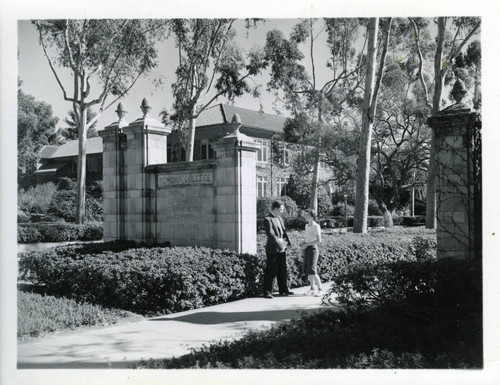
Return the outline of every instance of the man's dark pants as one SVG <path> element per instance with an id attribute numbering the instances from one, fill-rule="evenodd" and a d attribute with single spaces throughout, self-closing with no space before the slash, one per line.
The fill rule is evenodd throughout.
<path id="1" fill-rule="evenodd" d="M 284 293 L 288 292 L 287 281 L 286 251 L 279 253 L 267 253 L 267 262 L 264 274 L 264 290 L 265 294 L 272 293 L 272 290 L 274 277 L 277 277 L 278 287 L 280 293 Z"/>

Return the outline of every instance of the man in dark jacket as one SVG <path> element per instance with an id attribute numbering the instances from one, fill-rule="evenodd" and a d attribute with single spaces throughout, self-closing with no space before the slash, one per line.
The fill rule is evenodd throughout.
<path id="1" fill-rule="evenodd" d="M 264 298 L 273 299 L 272 292 L 273 281 L 276 276 L 280 295 L 292 295 L 293 293 L 288 290 L 287 279 L 286 252 L 287 248 L 290 244 L 290 240 L 287 233 L 281 216 L 284 206 L 282 202 L 278 200 L 272 203 L 271 212 L 264 220 L 265 229 L 267 237 L 266 250 L 267 262 L 264 274 Z"/>

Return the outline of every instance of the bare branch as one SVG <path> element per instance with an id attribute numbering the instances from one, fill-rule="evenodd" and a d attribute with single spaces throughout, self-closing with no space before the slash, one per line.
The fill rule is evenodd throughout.
<path id="1" fill-rule="evenodd" d="M 377 102 L 378 93 L 383 75 L 385 65 L 385 61 L 389 43 L 390 33 L 391 28 L 392 24 L 392 18 L 389 17 L 388 26 L 385 32 L 385 41 L 382 52 L 378 74 L 374 88 L 372 103 L 371 101 L 369 116 L 373 117 Z"/>
<path id="2" fill-rule="evenodd" d="M 68 97 L 65 89 L 56 71 L 55 70 L 51 60 L 47 52 L 42 33 L 40 29 L 39 30 L 40 42 L 42 46 L 45 56 L 47 59 L 52 72 L 54 75 L 63 93 L 64 99 L 65 101 L 76 102 L 77 98 L 70 98 Z"/>
<path id="3" fill-rule="evenodd" d="M 69 25 L 69 20 L 66 20 L 65 24 L 64 37 L 64 41 L 65 47 L 68 53 L 69 59 L 69 63 L 74 72 L 79 73 L 79 69 L 76 66 L 76 64 L 74 60 L 73 55 L 71 48 L 69 44 L 69 29 L 68 31 Z"/>
<path id="4" fill-rule="evenodd" d="M 410 18 L 411 22 L 412 22 L 415 35 L 415 42 L 419 58 L 419 66 L 418 75 L 423 88 L 424 89 L 426 105 L 431 109 L 432 109 L 432 104 L 430 101 L 428 93 L 428 89 L 423 77 L 423 55 L 421 51 L 419 34 L 420 36 L 420 31 L 417 24 L 413 18 Z"/>
<path id="5" fill-rule="evenodd" d="M 314 47 L 313 28 L 313 22 L 311 18 L 310 23 L 310 36 L 311 40 L 310 47 L 310 53 L 312 69 L 312 77 L 313 81 L 312 86 L 314 90 L 316 87 L 316 74 L 315 69 L 314 54 Z"/>
<path id="6" fill-rule="evenodd" d="M 449 55 L 448 61 L 450 62 L 456 58 L 460 53 L 465 45 L 469 40 L 475 33 L 479 28 L 480 26 L 480 22 L 478 22 L 474 28 L 470 31 L 458 47 L 455 52 L 450 52 L 450 57 Z"/>

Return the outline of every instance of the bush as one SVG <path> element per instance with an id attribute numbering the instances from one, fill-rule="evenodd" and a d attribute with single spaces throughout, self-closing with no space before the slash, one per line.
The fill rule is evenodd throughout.
<path id="1" fill-rule="evenodd" d="M 331 200 L 324 187 L 320 186 L 317 191 L 317 200 L 318 210 L 317 215 L 321 217 L 322 216 L 328 215 L 331 211 L 333 207 Z"/>
<path id="2" fill-rule="evenodd" d="M 83 254 L 72 248 L 58 248 L 21 254 L 19 265 L 21 277 L 34 283 L 44 285 L 49 295 L 66 296 L 79 301 L 86 301 L 108 307 L 113 307 L 149 315 L 165 314 L 192 309 L 223 302 L 239 297 L 247 291 L 252 291 L 251 285 L 258 279 L 247 275 L 252 271 L 257 272 L 261 270 L 251 266 L 256 259 L 248 255 L 238 256 L 235 252 L 200 248 L 183 247 L 185 248 L 138 248 L 117 252 L 87 253 Z"/>
<path id="3" fill-rule="evenodd" d="M 58 185 L 58 190 L 54 195 L 50 203 L 49 212 L 51 215 L 62 218 L 68 222 L 73 222 L 75 217 L 77 204 L 77 186 L 76 182 L 68 178 L 60 178 Z M 98 181 L 86 186 L 85 215 L 85 220 L 90 221 L 102 221 L 103 219 L 102 182 Z"/>
<path id="4" fill-rule="evenodd" d="M 284 218 L 285 226 L 288 230 L 304 230 L 307 222 L 304 217 L 300 216 L 291 218 Z"/>
<path id="5" fill-rule="evenodd" d="M 481 264 L 454 260 L 421 263 L 415 262 L 401 262 L 374 267 L 356 267 L 334 282 L 331 292 L 340 295 L 339 302 L 348 308 L 344 313 L 329 310 L 308 314 L 303 313 L 300 318 L 275 325 L 267 330 L 250 332 L 238 341 L 224 341 L 194 349 L 188 354 L 174 359 L 142 361 L 138 366 L 150 368 L 269 368 L 277 369 L 294 368 L 306 369 L 321 368 L 382 368 L 386 369 L 425 368 L 482 368 Z"/>
<path id="6" fill-rule="evenodd" d="M 18 209 L 17 212 L 17 222 L 20 223 L 24 223 L 29 221 L 31 216 L 30 215 L 30 214 L 20 209 Z"/>
<path id="7" fill-rule="evenodd" d="M 47 213 L 49 209 L 51 201 L 56 193 L 57 189 L 56 185 L 51 182 L 42 184 L 31 187 L 27 190 L 21 189 L 18 193 L 18 209 L 25 212 L 30 213 Z"/>
<path id="8" fill-rule="evenodd" d="M 335 217 L 344 217 L 345 215 L 345 204 L 340 203 L 333 206 L 332 205 L 332 209 L 329 214 L 329 215 Z M 347 210 L 348 216 L 353 216 L 354 214 L 354 206 L 348 205 L 347 206 Z"/>
<path id="9" fill-rule="evenodd" d="M 19 269 L 22 279 L 45 285 L 52 295 L 65 295 L 80 300 L 86 300 L 110 307 L 118 307 L 143 314 L 159 314 L 187 310 L 222 302 L 244 296 L 261 295 L 265 262 L 265 234 L 258 234 L 258 255 L 238 255 L 234 252 L 191 247 L 151 248 L 138 247 L 127 250 L 119 251 L 120 243 L 113 244 L 59 247 L 41 251 L 34 251 L 20 255 Z M 392 232 L 372 234 L 354 234 L 350 233 L 331 235 L 325 233 L 320 248 L 318 272 L 324 282 L 344 272 L 351 265 L 367 265 L 402 260 L 415 260 L 413 240 L 418 233 L 423 239 L 435 239 L 435 232 Z M 300 248 L 303 232 L 290 231 L 291 244 L 288 254 L 289 287 L 299 287 L 304 285 L 304 278 L 301 273 L 303 256 Z"/>
<path id="10" fill-rule="evenodd" d="M 380 227 L 384 225 L 382 216 L 368 216 L 367 221 L 367 226 L 370 227 Z"/>
<path id="11" fill-rule="evenodd" d="M 382 215 L 382 210 L 381 212 L 380 208 L 375 200 L 370 199 L 368 203 L 368 215 L 373 216 L 378 216 Z"/>
<path id="12" fill-rule="evenodd" d="M 81 225 L 61 223 L 54 224 L 50 223 L 36 223 L 18 226 L 18 243 L 58 242 L 73 241 L 79 241 L 100 240 L 103 236 L 103 224 L 99 222 L 92 222 Z"/>
<path id="13" fill-rule="evenodd" d="M 401 217 L 401 225 L 406 226 L 424 226 L 425 224 L 425 216 L 413 216 L 415 217 L 403 216 L 405 217 Z"/>
<path id="14" fill-rule="evenodd" d="M 422 244 L 422 247 L 435 248 L 436 233 L 432 230 L 426 231 L 404 232 L 397 229 L 390 231 L 363 234 L 343 233 L 328 234 L 324 232 L 322 236 L 322 242 L 319 247 L 318 273 L 323 281 L 328 281 L 339 274 L 343 274 L 350 265 L 362 265 L 371 266 L 376 264 L 393 262 L 401 260 L 416 261 L 414 239 L 418 235 L 424 240 L 429 239 L 428 245 Z M 303 232 L 289 232 L 292 244 L 288 252 L 289 281 L 294 288 L 304 284 L 301 273 L 303 255 L 299 245 L 303 239 Z M 258 255 L 265 255 L 264 249 L 266 237 L 262 235 L 258 240 Z"/>

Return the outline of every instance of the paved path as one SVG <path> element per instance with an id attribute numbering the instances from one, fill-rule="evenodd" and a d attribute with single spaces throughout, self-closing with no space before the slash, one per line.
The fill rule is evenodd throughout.
<path id="1" fill-rule="evenodd" d="M 303 295 L 309 287 L 293 289 L 295 295 L 288 297 L 277 296 L 273 300 L 262 298 L 250 298 L 200 309 L 193 310 L 100 329 L 92 329 L 71 334 L 49 337 L 35 342 L 18 344 L 18 369 L 55 368 L 126 368 L 143 359 L 153 358 L 158 359 L 179 356 L 190 352 L 189 348 L 199 346 L 223 339 L 228 340 L 236 339 L 249 330 L 263 328 L 279 321 L 289 320 L 304 311 L 308 313 L 331 307 L 321 306 L 321 298 Z"/>

